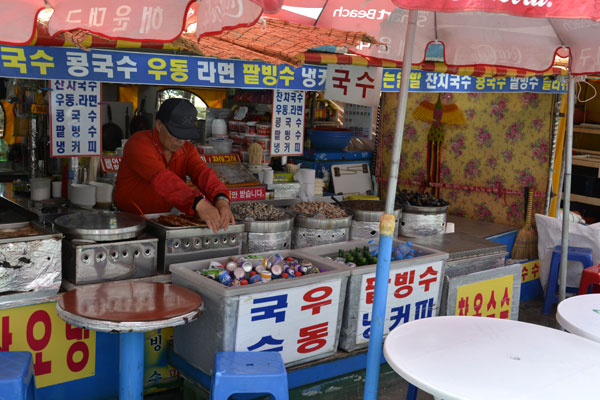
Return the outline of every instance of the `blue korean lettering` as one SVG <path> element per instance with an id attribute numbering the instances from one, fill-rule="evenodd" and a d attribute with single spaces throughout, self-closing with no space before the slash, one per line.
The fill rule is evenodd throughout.
<path id="1" fill-rule="evenodd" d="M 158 383 L 162 378 L 162 375 L 156 370 L 154 370 L 152 374 L 149 376 L 147 381 L 150 382 Z"/>
<path id="2" fill-rule="evenodd" d="M 71 112 L 71 119 L 75 122 L 81 122 L 81 114 L 80 116 L 81 110 L 77 109 L 72 109 Z"/>
<path id="3" fill-rule="evenodd" d="M 78 125 L 71 125 L 71 133 L 72 137 L 77 138 L 79 138 L 81 135 L 81 127 Z"/>
<path id="4" fill-rule="evenodd" d="M 65 89 L 67 90 L 74 91 L 76 90 L 77 86 L 77 81 L 67 81 Z"/>
<path id="5" fill-rule="evenodd" d="M 63 125 L 56 125 L 56 134 L 57 138 L 64 138 L 65 136 L 65 126 Z"/>
<path id="6" fill-rule="evenodd" d="M 98 117 L 96 111 L 92 110 L 90 110 L 87 115 L 88 119 L 92 122 L 94 122 L 97 117 Z"/>
<path id="7" fill-rule="evenodd" d="M 271 318 L 275 318 L 276 323 L 279 323 L 285 321 L 285 310 L 277 312 L 275 311 L 279 309 L 284 309 L 288 307 L 287 299 L 287 295 L 281 295 L 275 296 L 262 298 L 258 298 L 253 300 L 253 304 L 259 304 L 271 302 L 275 302 L 275 304 L 262 307 L 256 307 L 251 309 L 251 314 L 260 314 L 258 315 L 253 315 L 251 319 L 253 321 L 267 319 Z"/>
<path id="8" fill-rule="evenodd" d="M 65 121 L 65 110 L 63 109 L 59 109 L 57 110 L 56 111 L 56 121 L 61 123 Z"/>
<path id="9" fill-rule="evenodd" d="M 88 152 L 92 153 L 96 153 L 97 151 L 97 142 L 95 141 L 88 141 Z"/>
<path id="10" fill-rule="evenodd" d="M 88 103 L 88 95 L 86 94 L 79 94 L 78 97 L 77 101 L 79 106 L 86 107 L 87 107 Z"/>
<path id="11" fill-rule="evenodd" d="M 390 327 L 390 330 L 394 329 L 402 320 L 404 323 L 409 322 L 410 318 L 410 312 L 411 304 L 402 305 L 402 306 L 391 308 L 391 318 L 392 323 Z"/>
<path id="12" fill-rule="evenodd" d="M 80 147 L 80 141 L 76 140 L 78 141 L 72 141 L 71 144 L 71 152 L 74 153 L 79 153 L 81 152 Z"/>
<path id="13" fill-rule="evenodd" d="M 75 104 L 75 97 L 74 93 L 67 93 L 65 96 L 65 102 L 66 106 L 71 107 L 73 107 Z"/>
<path id="14" fill-rule="evenodd" d="M 291 146 L 289 142 L 285 142 L 287 143 L 284 143 L 284 152 L 288 153 L 291 152 Z"/>
<path id="15" fill-rule="evenodd" d="M 369 339 L 370 335 L 370 331 L 371 321 L 369 318 L 369 314 L 364 312 L 362 320 L 362 325 L 363 327 L 367 327 L 363 332 L 362 334 L 363 338 L 368 339 Z"/>
<path id="16" fill-rule="evenodd" d="M 56 149 L 57 153 L 62 154 L 65 152 L 65 148 L 66 146 L 65 141 L 61 140 L 56 142 Z"/>
<path id="17" fill-rule="evenodd" d="M 432 316 L 434 299 L 430 298 L 425 300 L 419 301 L 415 303 L 415 320 L 423 318 L 431 317 Z"/>
<path id="18" fill-rule="evenodd" d="M 88 129 L 88 135 L 94 138 L 97 133 L 98 133 L 96 127 L 92 125 Z"/>
<path id="19" fill-rule="evenodd" d="M 284 339 L 276 339 L 269 335 L 270 336 L 265 336 L 261 338 L 258 342 L 253 345 L 247 347 L 247 351 L 259 351 L 264 352 L 268 351 L 273 352 L 282 352 L 283 348 Z M 276 347 L 272 347 L 261 350 L 259 349 L 265 346 L 278 346 Z"/>

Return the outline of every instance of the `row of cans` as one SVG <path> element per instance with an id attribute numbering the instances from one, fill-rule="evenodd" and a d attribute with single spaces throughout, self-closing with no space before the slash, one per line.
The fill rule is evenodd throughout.
<path id="1" fill-rule="evenodd" d="M 314 266 L 310 261 L 297 259 L 293 257 L 283 258 L 278 254 L 267 257 L 256 256 L 232 257 L 225 264 L 215 261 L 211 261 L 208 269 L 198 271 L 203 275 L 207 277 L 218 281 L 226 286 L 240 286 L 244 285 L 271 281 L 273 279 L 287 279 L 294 278 L 309 274 L 326 272 L 326 268 Z"/>

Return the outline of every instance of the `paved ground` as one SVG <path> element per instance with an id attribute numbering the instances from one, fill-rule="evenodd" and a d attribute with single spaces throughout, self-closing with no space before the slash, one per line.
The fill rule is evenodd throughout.
<path id="1" fill-rule="evenodd" d="M 327 400 L 358 400 L 363 398 L 365 370 L 295 389 L 290 392 L 290 400 L 310 399 Z M 382 365 L 380 376 L 378 400 L 397 400 L 405 398 L 408 384 L 386 365 Z M 554 328 L 558 328 L 555 317 L 556 305 L 550 315 L 545 315 L 541 313 L 543 298 L 520 303 L 519 317 L 520 321 L 533 323 Z M 202 388 L 196 387 L 193 383 L 184 380 L 181 388 L 145 397 L 146 400 L 208 400 L 208 393 Z M 418 400 L 433 400 L 431 396 L 419 390 Z"/>

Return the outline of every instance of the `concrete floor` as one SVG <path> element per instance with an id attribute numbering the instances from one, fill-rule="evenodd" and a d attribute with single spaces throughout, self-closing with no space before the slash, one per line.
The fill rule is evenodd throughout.
<path id="1" fill-rule="evenodd" d="M 290 400 L 310 399 L 327 400 L 358 400 L 363 398 L 365 371 L 363 370 L 358 372 L 342 376 L 303 387 L 294 389 L 290 393 Z M 381 366 L 378 396 L 378 400 L 397 400 L 405 398 L 408 385 L 406 381 L 398 376 L 390 367 L 385 364 Z M 550 315 L 545 315 L 541 313 L 543 298 L 520 303 L 519 320 L 549 327 L 558 328 L 555 317 L 556 305 Z M 181 388 L 144 397 L 147 400 L 205 400 L 209 398 L 207 391 L 203 388 L 198 387 L 193 383 L 184 379 Z M 432 400 L 434 397 L 419 390 L 417 400 Z"/>

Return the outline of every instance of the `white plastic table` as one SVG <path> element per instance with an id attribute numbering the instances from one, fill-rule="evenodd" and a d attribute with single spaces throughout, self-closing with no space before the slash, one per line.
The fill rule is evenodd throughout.
<path id="1" fill-rule="evenodd" d="M 600 343 L 600 294 L 588 294 L 584 295 L 579 295 L 568 298 L 559 303 L 557 310 L 556 317 L 561 326 L 572 334 L 578 335 L 595 341 Z"/>
<path id="2" fill-rule="evenodd" d="M 559 330 L 522 322 L 481 317 L 443 316 L 417 320 L 398 326 L 387 337 L 384 344 L 384 354 L 391 367 L 406 380 L 424 391 L 444 400 L 459 399 L 513 400 L 552 399 L 600 399 L 600 390 L 595 383 L 600 375 L 600 344 Z"/>

